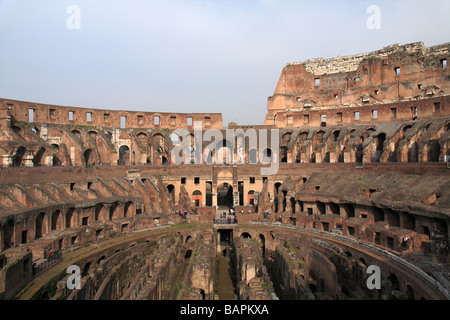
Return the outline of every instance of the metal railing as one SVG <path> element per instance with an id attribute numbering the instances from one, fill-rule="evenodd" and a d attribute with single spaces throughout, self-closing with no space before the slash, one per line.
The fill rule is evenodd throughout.
<path id="1" fill-rule="evenodd" d="M 36 276 L 47 269 L 61 261 L 62 261 L 62 252 L 60 251 L 53 251 L 48 257 L 45 261 L 36 266 L 33 263 L 32 276 L 34 277 Z"/>

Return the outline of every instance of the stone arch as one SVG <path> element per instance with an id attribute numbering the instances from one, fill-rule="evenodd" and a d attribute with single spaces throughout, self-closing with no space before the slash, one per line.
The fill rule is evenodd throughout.
<path id="1" fill-rule="evenodd" d="M 113 220 L 118 218 L 119 217 L 117 212 L 118 204 L 119 206 L 118 202 L 113 202 L 110 207 L 109 210 L 109 220 Z"/>
<path id="2" fill-rule="evenodd" d="M 51 218 L 51 230 L 61 230 L 62 228 L 62 222 L 60 210 L 55 210 L 52 215 Z"/>
<path id="3" fill-rule="evenodd" d="M 46 149 L 42 147 L 36 152 L 36 153 L 32 161 L 34 166 L 40 166 L 44 164 L 44 155 L 46 151 Z"/>
<path id="4" fill-rule="evenodd" d="M 375 149 L 372 153 L 371 158 L 371 162 L 380 162 L 381 157 L 383 152 L 384 147 L 384 143 L 386 139 L 386 134 L 384 133 L 379 133 L 375 138 Z"/>
<path id="5" fill-rule="evenodd" d="M 250 190 L 249 192 L 248 190 L 247 198 L 248 202 L 247 200 L 248 205 L 254 206 L 253 205 L 255 204 L 254 200 L 255 202 L 254 194 L 254 190 Z"/>
<path id="6" fill-rule="evenodd" d="M 282 139 L 282 143 L 284 144 L 288 144 L 290 140 L 292 135 L 292 131 L 288 131 L 284 133 L 283 132 Z"/>
<path id="7" fill-rule="evenodd" d="M 291 211 L 292 213 L 296 213 L 296 201 L 294 197 L 291 197 L 290 200 Z"/>
<path id="8" fill-rule="evenodd" d="M 148 134 L 145 132 L 141 131 L 137 133 L 136 136 L 139 140 L 144 141 L 148 141 Z"/>
<path id="9" fill-rule="evenodd" d="M 230 207 L 234 205 L 233 192 L 233 188 L 232 184 L 227 182 L 222 182 L 217 188 L 217 201 L 219 206 L 221 205 L 228 206 Z"/>
<path id="10" fill-rule="evenodd" d="M 431 140 L 429 144 L 428 153 L 428 162 L 439 162 L 441 147 L 438 140 Z"/>
<path id="11" fill-rule="evenodd" d="M 108 131 L 105 131 L 104 133 L 107 139 L 110 141 L 112 140 L 112 133 Z"/>
<path id="12" fill-rule="evenodd" d="M 170 199 L 171 199 L 173 204 L 175 204 L 175 186 L 172 184 L 168 184 L 170 185 L 166 185 L 168 186 L 166 187 L 169 194 Z"/>
<path id="13" fill-rule="evenodd" d="M 340 129 L 336 129 L 335 131 L 334 129 L 332 133 L 333 137 L 333 141 L 337 141 L 341 131 Z"/>
<path id="14" fill-rule="evenodd" d="M 47 227 L 46 216 L 45 212 L 41 212 L 36 216 L 35 223 L 35 238 L 38 239 L 45 235 L 46 233 Z"/>
<path id="15" fill-rule="evenodd" d="M 127 145 L 123 145 L 119 147 L 119 164 L 121 165 L 125 165 L 129 164 L 130 160 L 130 150 L 128 146 Z"/>
<path id="16" fill-rule="evenodd" d="M 326 213 L 326 208 L 324 203 L 320 201 L 316 201 L 315 203 L 316 203 L 317 210 L 320 215 L 325 215 Z"/>
<path id="17" fill-rule="evenodd" d="M 329 203 L 330 211 L 333 213 L 331 214 L 340 215 L 340 209 L 339 205 L 333 202 L 331 202 Z"/>
<path id="18" fill-rule="evenodd" d="M 242 232 L 240 236 L 241 238 L 246 239 L 252 239 L 252 237 L 250 233 L 246 232 Z"/>
<path id="19" fill-rule="evenodd" d="M 2 249 L 6 249 L 10 248 L 14 246 L 14 220 L 12 219 L 8 219 L 4 224 L 1 229 L 2 239 L 3 237 Z"/>
<path id="20" fill-rule="evenodd" d="M 131 211 L 133 203 L 130 201 L 129 201 L 125 203 L 123 211 L 123 216 L 124 218 L 131 217 L 132 215 L 132 209 Z"/>
<path id="21" fill-rule="evenodd" d="M 16 151 L 12 158 L 12 165 L 16 167 L 22 166 L 23 164 L 23 158 L 26 152 L 26 148 L 22 146 L 19 146 Z"/>
<path id="22" fill-rule="evenodd" d="M 322 142 L 323 137 L 325 133 L 325 131 L 320 129 L 319 130 L 315 132 L 314 136 L 314 140 L 317 142 Z"/>
<path id="23" fill-rule="evenodd" d="M 105 220 L 104 213 L 104 205 L 100 203 L 96 205 L 94 211 L 94 221 L 100 221 Z"/>
<path id="24" fill-rule="evenodd" d="M 84 163 L 87 168 L 89 166 L 95 164 L 95 153 L 93 149 L 89 148 L 90 149 L 86 149 L 83 154 L 84 159 Z"/>
<path id="25" fill-rule="evenodd" d="M 71 207 L 73 208 L 69 208 L 67 211 L 65 219 L 66 223 L 66 228 L 70 228 L 74 227 L 75 216 L 74 218 L 74 216 L 75 208 Z"/>
<path id="26" fill-rule="evenodd" d="M 409 300 L 415 300 L 415 296 L 414 291 L 410 285 L 407 285 L 405 291 L 406 299 Z"/>
<path id="27" fill-rule="evenodd" d="M 195 207 L 200 207 L 202 204 L 202 192 L 199 190 L 194 190 L 192 194 L 192 202 Z"/>
<path id="28" fill-rule="evenodd" d="M 408 153 L 408 162 L 418 162 L 419 160 L 419 147 L 417 141 L 413 142 L 409 148 Z"/>
<path id="29" fill-rule="evenodd" d="M 163 135 L 161 133 L 157 132 L 158 133 L 154 133 L 152 137 L 156 145 L 157 150 L 160 152 L 164 152 L 165 148 L 165 139 Z"/>

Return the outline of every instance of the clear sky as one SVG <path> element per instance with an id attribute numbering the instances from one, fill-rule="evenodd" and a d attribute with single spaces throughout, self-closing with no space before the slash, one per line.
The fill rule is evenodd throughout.
<path id="1" fill-rule="evenodd" d="M 269 0 L 170 1 L 156 0 L 92 0 L 88 1 L 64 0 L 0 0 L 0 97 L 12 99 L 59 105 L 118 110 L 174 112 L 222 112 L 224 125 L 231 121 L 241 124 L 263 124 L 267 106 L 267 98 L 273 94 L 282 69 L 289 62 L 299 62 L 318 57 L 326 58 L 374 51 L 395 43 L 404 44 L 422 40 L 427 47 L 450 41 L 450 0 L 331 1 Z M 372 5 L 377 5 L 379 15 L 367 10 Z M 367 24 L 369 20 L 375 28 L 369 28 Z M 75 5 L 76 11 L 69 10 L 71 5 Z"/>

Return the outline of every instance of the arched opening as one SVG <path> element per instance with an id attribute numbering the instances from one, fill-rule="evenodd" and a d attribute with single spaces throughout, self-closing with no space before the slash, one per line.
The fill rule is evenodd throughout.
<path id="1" fill-rule="evenodd" d="M 128 165 L 130 162 L 130 151 L 128 146 L 124 145 L 122 145 L 119 149 L 119 165 Z"/>
<path id="2" fill-rule="evenodd" d="M 169 163 L 166 157 L 165 156 L 161 156 L 161 164 L 164 165 L 168 165 Z"/>
<path id="3" fill-rule="evenodd" d="M 56 144 L 52 144 L 51 146 L 53 147 L 52 161 L 52 165 L 55 166 L 61 166 L 63 163 L 65 158 L 61 157 L 60 146 Z"/>
<path id="4" fill-rule="evenodd" d="M 252 238 L 250 234 L 247 232 L 242 232 L 240 237 L 244 239 L 250 239 Z"/>
<path id="5" fill-rule="evenodd" d="M 91 262 L 88 262 L 88 264 L 87 262 L 83 268 L 83 270 L 81 276 L 84 277 L 88 275 L 91 264 Z"/>
<path id="6" fill-rule="evenodd" d="M 279 200 L 278 196 L 279 192 L 279 187 L 280 189 L 281 184 L 282 183 L 278 182 L 274 184 L 274 198 L 273 202 L 274 206 L 274 212 L 279 212 Z"/>
<path id="7" fill-rule="evenodd" d="M 98 204 L 95 206 L 94 215 L 94 221 L 96 221 L 103 220 L 104 218 L 102 214 L 103 206 L 102 204 Z"/>
<path id="8" fill-rule="evenodd" d="M 111 132 L 107 131 L 104 132 L 106 133 L 104 133 L 107 139 L 110 141 L 112 140 L 112 136 Z"/>
<path id="9" fill-rule="evenodd" d="M 334 142 L 335 141 L 337 141 L 340 133 L 340 130 L 337 130 L 333 131 Z"/>
<path id="10" fill-rule="evenodd" d="M 43 162 L 43 156 L 46 150 L 44 149 L 46 148 L 41 147 L 38 151 L 34 157 L 32 161 L 34 166 L 40 166 L 46 163 Z"/>
<path id="11" fill-rule="evenodd" d="M 286 210 L 287 202 L 286 200 L 287 192 L 288 191 L 284 190 L 282 192 L 283 197 L 282 195 L 282 212 L 285 212 Z"/>
<path id="12" fill-rule="evenodd" d="M 132 217 L 131 216 L 132 209 L 131 211 L 132 205 L 133 204 L 130 200 L 129 202 L 125 203 L 124 208 L 124 212 L 123 210 L 124 214 L 123 216 L 124 218 L 128 217 Z"/>
<path id="13" fill-rule="evenodd" d="M 219 186 L 217 190 L 218 204 L 219 206 L 223 206 L 232 207 L 234 203 L 233 198 L 233 188 L 230 184 L 226 183 L 224 183 Z"/>
<path id="14" fill-rule="evenodd" d="M 296 213 L 296 201 L 294 197 L 291 197 L 290 200 L 291 209 L 292 213 Z"/>
<path id="15" fill-rule="evenodd" d="M 400 225 L 400 220 L 399 215 L 397 212 L 390 209 L 385 209 L 385 219 L 389 224 L 390 226 L 394 226 L 399 227 Z"/>
<path id="16" fill-rule="evenodd" d="M 374 221 L 376 222 L 380 221 L 384 221 L 384 211 L 382 209 L 375 207 L 374 207 L 373 211 Z"/>
<path id="17" fill-rule="evenodd" d="M 281 149 L 280 153 L 281 161 L 281 162 L 285 163 L 289 162 L 287 160 L 287 152 L 288 148 L 286 146 L 282 146 Z"/>
<path id="18" fill-rule="evenodd" d="M 254 206 L 255 204 L 254 194 L 254 190 L 250 190 L 248 193 L 248 205 Z"/>
<path id="19" fill-rule="evenodd" d="M 205 185 L 205 205 L 208 206 L 212 206 L 212 181 L 207 181 Z"/>
<path id="20" fill-rule="evenodd" d="M 415 219 L 414 215 L 404 212 L 403 213 L 403 228 L 410 230 L 415 230 Z"/>
<path id="21" fill-rule="evenodd" d="M 75 208 L 71 208 L 67 211 L 66 216 L 66 228 L 71 228 L 73 225 L 73 218 L 74 220 L 73 214 L 75 210 Z"/>
<path id="22" fill-rule="evenodd" d="M 331 213 L 336 215 L 340 215 L 340 209 L 338 204 L 331 202 L 329 205 Z"/>
<path id="23" fill-rule="evenodd" d="M 405 292 L 406 296 L 406 299 L 409 300 L 415 300 L 415 296 L 414 291 L 410 285 L 407 285 L 406 288 Z"/>
<path id="24" fill-rule="evenodd" d="M 202 195 L 201 191 L 197 190 L 195 190 L 192 195 L 192 201 L 194 206 L 196 207 L 200 207 L 202 204 Z"/>
<path id="25" fill-rule="evenodd" d="M 94 158 L 94 154 L 93 149 L 88 149 L 84 152 L 83 157 L 84 155 L 84 163 L 87 168 L 95 163 Z"/>
<path id="26" fill-rule="evenodd" d="M 408 151 L 408 162 L 418 162 L 418 159 L 419 151 L 417 142 L 413 142 L 415 143 L 412 143 Z"/>
<path id="27" fill-rule="evenodd" d="M 362 143 L 361 145 L 360 143 L 357 147 L 355 155 L 356 165 L 358 166 L 362 166 L 363 162 L 363 157 L 364 155 Z"/>
<path id="28" fill-rule="evenodd" d="M 355 210 L 353 205 L 351 204 L 344 204 L 342 205 L 346 214 L 347 218 L 355 217 Z"/>
<path id="29" fill-rule="evenodd" d="M 14 247 L 14 220 L 10 219 L 4 224 L 2 228 L 3 240 L 3 249 L 7 249 L 12 247 L 13 245 Z"/>
<path id="30" fill-rule="evenodd" d="M 202 300 L 205 300 L 206 297 L 205 292 L 203 289 L 200 289 L 200 294 L 202 298 Z"/>
<path id="31" fill-rule="evenodd" d="M 263 260 L 265 257 L 265 238 L 263 234 L 260 234 L 259 236 L 261 243 L 261 247 Z"/>
<path id="32" fill-rule="evenodd" d="M 153 136 L 153 140 L 154 140 L 156 144 L 156 148 L 160 153 L 165 151 L 165 140 L 163 135 L 159 133 L 155 133 Z"/>
<path id="33" fill-rule="evenodd" d="M 192 255 L 192 250 L 187 250 L 185 253 L 185 257 L 184 255 L 185 260 L 188 260 Z"/>
<path id="34" fill-rule="evenodd" d="M 46 213 L 42 212 L 41 213 L 37 215 L 35 223 L 35 238 L 37 239 L 41 238 L 44 234 L 45 230 L 45 214 Z"/>
<path id="35" fill-rule="evenodd" d="M 388 278 L 388 279 L 391 283 L 392 289 L 393 290 L 397 291 L 400 290 L 400 287 L 398 279 L 396 275 L 392 273 L 391 273 Z"/>
<path id="36" fill-rule="evenodd" d="M 172 202 L 173 205 L 175 205 L 175 188 L 173 184 L 169 184 L 167 187 L 167 189 L 169 194 L 169 198 Z"/>
<path id="37" fill-rule="evenodd" d="M 371 162 L 380 162 L 380 159 L 383 152 L 385 139 L 386 139 L 386 134 L 384 133 L 380 133 L 376 138 L 376 150 L 372 152 L 371 158 Z"/>
<path id="38" fill-rule="evenodd" d="M 439 141 L 435 140 L 431 140 L 433 141 L 430 141 L 428 153 L 428 161 L 431 162 L 439 162 L 440 152 L 441 147 L 440 146 Z"/>
<path id="39" fill-rule="evenodd" d="M 56 210 L 52 215 L 51 220 L 51 230 L 60 230 L 60 210 Z"/>
<path id="40" fill-rule="evenodd" d="M 111 204 L 109 212 L 109 220 L 112 220 L 118 217 L 116 215 L 116 210 L 118 206 L 118 204 L 119 203 L 115 202 Z"/>
<path id="41" fill-rule="evenodd" d="M 16 167 L 22 166 L 23 162 L 22 163 L 26 150 L 26 148 L 21 146 L 22 147 L 19 147 L 13 157 L 12 161 L 12 165 Z"/>
<path id="42" fill-rule="evenodd" d="M 322 202 L 318 201 L 316 201 L 316 203 L 317 209 L 320 215 L 322 215 L 326 214 L 326 210 L 325 206 Z"/>

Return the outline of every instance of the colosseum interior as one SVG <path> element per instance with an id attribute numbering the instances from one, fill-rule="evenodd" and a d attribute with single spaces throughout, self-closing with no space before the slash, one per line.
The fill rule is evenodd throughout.
<path id="1" fill-rule="evenodd" d="M 0 300 L 360 300 L 447 300 L 449 279 L 450 171 L 450 69 L 447 65 L 450 43 L 427 47 L 419 42 L 403 45 L 392 45 L 371 53 L 286 64 L 273 94 L 269 97 L 264 124 L 244 126 L 228 123 L 225 128 L 219 113 L 180 113 L 104 110 L 0 99 Z M 187 137 L 174 134 L 178 128 L 195 137 L 194 125 L 201 121 L 203 133 L 213 130 L 226 137 L 227 130 L 256 133 L 258 140 L 266 139 L 262 132 L 278 132 L 277 151 L 267 147 L 263 152 L 224 138 L 198 160 L 190 157 L 191 163 L 175 164 L 171 152 Z M 81 280 L 77 288 L 68 288 L 68 268 L 71 264 L 79 267 Z M 370 288 L 368 268 L 374 265 L 380 268 L 381 288 Z M 263 174 L 262 156 L 280 162 L 275 174 Z M 204 151 L 210 143 L 201 141 L 192 152 L 200 146 Z"/>

